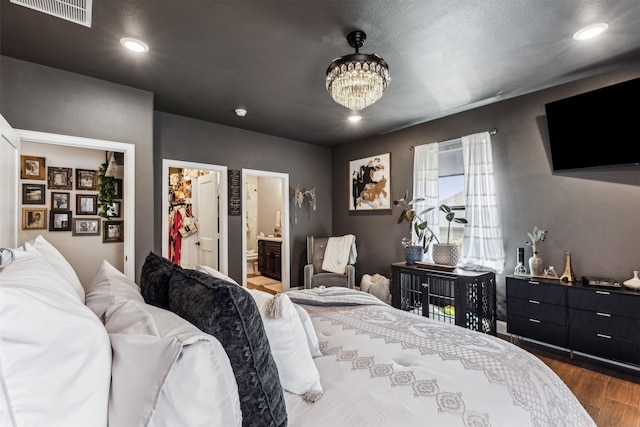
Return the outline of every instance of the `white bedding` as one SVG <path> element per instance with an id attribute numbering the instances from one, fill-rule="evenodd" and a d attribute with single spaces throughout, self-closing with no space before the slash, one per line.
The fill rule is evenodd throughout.
<path id="1" fill-rule="evenodd" d="M 290 393 L 285 393 L 289 423 L 293 427 L 334 426 L 510 426 L 595 426 L 593 421 L 568 388 L 554 372 L 533 355 L 502 339 L 401 311 L 382 304 L 373 296 L 372 305 L 337 306 L 303 305 L 310 315 L 317 334 L 323 356 L 314 359 L 320 373 L 325 395 L 317 402 L 309 405 Z M 307 291 L 297 291 L 291 299 L 300 303 L 295 297 Z"/>

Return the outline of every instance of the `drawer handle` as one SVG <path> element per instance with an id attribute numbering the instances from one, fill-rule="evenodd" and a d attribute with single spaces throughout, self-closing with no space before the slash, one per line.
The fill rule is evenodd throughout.
<path id="1" fill-rule="evenodd" d="M 610 292 L 604 291 L 596 291 L 596 294 L 606 295 L 610 295 Z"/>
<path id="2" fill-rule="evenodd" d="M 535 300 L 528 300 L 529 303 L 536 304 L 540 304 L 540 302 Z"/>
<path id="3" fill-rule="evenodd" d="M 606 313 L 597 312 L 595 313 L 599 316 L 606 317 L 611 317 L 611 314 Z"/>
<path id="4" fill-rule="evenodd" d="M 539 285 L 539 282 L 535 281 L 529 281 L 528 283 L 532 284 L 533 285 Z"/>
<path id="5" fill-rule="evenodd" d="M 529 318 L 528 320 L 531 322 L 536 323 L 540 323 L 540 321 L 536 319 L 533 319 Z"/>
<path id="6" fill-rule="evenodd" d="M 598 333 L 597 336 L 602 338 L 611 339 L 611 336 L 603 334 Z"/>

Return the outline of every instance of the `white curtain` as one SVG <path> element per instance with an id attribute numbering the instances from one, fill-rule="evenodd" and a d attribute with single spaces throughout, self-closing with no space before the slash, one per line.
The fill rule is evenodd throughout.
<path id="1" fill-rule="evenodd" d="M 466 198 L 466 211 L 465 216 L 469 223 L 464 228 L 461 263 L 464 269 L 490 270 L 502 274 L 505 260 L 494 176 L 491 141 L 490 134 L 486 132 L 462 137 Z"/>
<path id="2" fill-rule="evenodd" d="M 414 147 L 413 188 L 413 199 L 424 198 L 424 201 L 414 204 L 414 209 L 418 215 L 425 209 L 429 207 L 437 207 L 426 214 L 420 217 L 426 221 L 429 227 L 436 235 L 439 239 L 439 220 L 438 209 L 439 203 L 438 180 L 439 176 L 438 155 L 438 143 L 431 143 Z M 426 256 L 431 260 L 431 246 Z M 412 239 L 416 238 L 415 234 L 412 230 Z"/>

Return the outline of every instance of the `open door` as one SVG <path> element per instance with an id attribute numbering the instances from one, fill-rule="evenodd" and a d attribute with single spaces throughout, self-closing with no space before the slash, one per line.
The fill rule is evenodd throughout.
<path id="1" fill-rule="evenodd" d="M 219 259 L 218 204 L 218 175 L 214 173 L 208 173 L 210 174 L 199 176 L 193 184 L 193 192 L 194 214 L 198 219 L 198 238 L 199 263 L 219 270 Z"/>
<path id="2" fill-rule="evenodd" d="M 0 203 L 0 247 L 16 248 L 18 244 L 19 190 L 19 160 L 20 138 L 7 121 L 0 114 L 0 192 L 3 196 L 5 203 Z"/>

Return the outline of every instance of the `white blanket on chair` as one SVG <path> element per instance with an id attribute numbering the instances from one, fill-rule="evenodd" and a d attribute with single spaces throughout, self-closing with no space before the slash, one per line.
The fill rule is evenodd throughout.
<path id="1" fill-rule="evenodd" d="M 322 265 L 322 270 L 336 273 L 345 274 L 347 264 L 353 264 L 356 262 L 357 254 L 355 243 L 355 236 L 351 234 L 340 237 L 330 237 L 328 240 Z"/>

